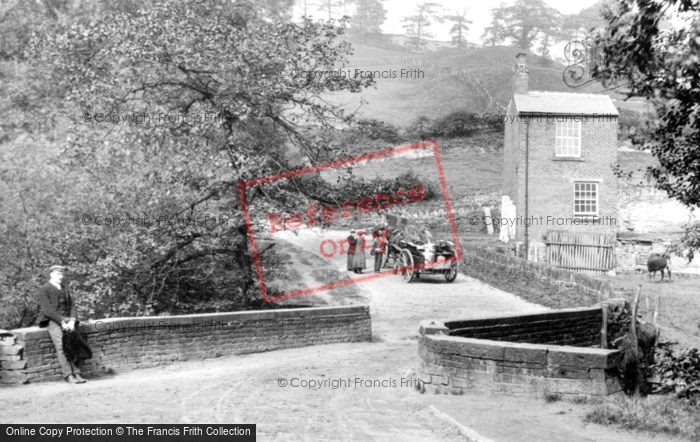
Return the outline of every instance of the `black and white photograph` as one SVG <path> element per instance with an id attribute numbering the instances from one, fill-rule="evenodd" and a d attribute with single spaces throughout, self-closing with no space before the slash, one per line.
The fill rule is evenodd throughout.
<path id="1" fill-rule="evenodd" d="M 700 257 L 700 36 L 699 0 L 506 0 L 495 2 L 453 0 L 0 0 L 0 438 L 4 441 L 124 441 L 397 442 L 700 442 Z"/>

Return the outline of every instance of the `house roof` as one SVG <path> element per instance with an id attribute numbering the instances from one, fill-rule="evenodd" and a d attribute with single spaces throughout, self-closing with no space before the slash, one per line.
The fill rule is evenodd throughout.
<path id="1" fill-rule="evenodd" d="M 586 115 L 601 114 L 618 116 L 619 114 L 610 97 L 606 95 L 571 93 L 543 92 L 532 91 L 525 94 L 514 94 L 513 98 L 516 108 L 518 114 L 529 113 L 546 113 L 555 114 Z"/>

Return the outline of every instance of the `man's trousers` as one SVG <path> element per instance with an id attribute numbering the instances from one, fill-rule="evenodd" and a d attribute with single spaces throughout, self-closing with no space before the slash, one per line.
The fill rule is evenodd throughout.
<path id="1" fill-rule="evenodd" d="M 64 354 L 62 342 L 63 332 L 62 327 L 53 321 L 50 321 L 47 328 L 50 336 L 54 344 L 58 361 L 61 367 L 63 378 L 64 378 L 72 374 L 78 374 L 81 372 L 79 367 L 69 361 Z"/>
<path id="2" fill-rule="evenodd" d="M 375 252 L 375 254 L 374 259 L 375 257 L 374 266 L 374 271 L 376 272 L 380 272 L 381 270 L 381 266 L 383 259 L 383 253 L 379 253 Z"/>

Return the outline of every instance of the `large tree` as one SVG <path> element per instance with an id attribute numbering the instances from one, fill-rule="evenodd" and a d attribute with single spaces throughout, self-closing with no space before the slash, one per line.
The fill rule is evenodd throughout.
<path id="1" fill-rule="evenodd" d="M 327 15 L 327 19 L 330 20 L 334 18 L 334 15 L 338 15 L 338 11 L 342 10 L 345 14 L 347 3 L 342 0 L 320 0 L 318 4 L 318 11 L 320 11 Z"/>
<path id="2" fill-rule="evenodd" d="M 649 130 L 633 139 L 638 145 L 649 148 L 661 165 L 648 169 L 657 187 L 667 192 L 669 196 L 692 208 L 700 206 L 700 104 L 700 4 L 690 0 L 667 0 L 663 2 L 650 2 L 643 0 L 619 0 L 605 9 L 604 16 L 609 26 L 595 39 L 604 59 L 593 74 L 607 86 L 614 87 L 631 97 L 635 96 L 648 98 L 655 105 L 656 117 Z M 695 224 L 688 227 L 682 246 L 696 250 L 700 248 L 700 226 Z"/>
<path id="3" fill-rule="evenodd" d="M 454 23 L 450 31 L 451 36 L 452 34 L 452 44 L 461 49 L 466 43 L 466 36 L 469 29 L 469 25 L 473 23 L 472 21 L 467 19 L 467 14 L 471 6 L 464 8 L 458 8 L 453 15 L 445 15 L 445 19 Z"/>
<path id="4" fill-rule="evenodd" d="M 337 39 L 344 29 L 337 24 L 306 21 L 301 25 L 276 21 L 254 2 L 184 0 L 157 4 L 134 11 L 110 13 L 87 22 L 60 25 L 55 32 L 38 35 L 27 48 L 31 62 L 15 86 L 0 97 L 4 117 L 43 108 L 49 115 L 39 121 L 18 117 L 14 133 L 0 152 L 0 201 L 5 209 L 0 212 L 0 256 L 7 265 L 0 269 L 0 288 L 15 300 L 29 299 L 45 265 L 58 261 L 69 264 L 76 279 L 74 289 L 90 316 L 172 313 L 239 308 L 260 299 L 237 185 L 243 181 L 299 168 L 290 158 L 289 149 L 295 149 L 303 164 L 317 164 L 343 155 L 317 135 L 353 124 L 348 116 L 322 99 L 329 91 L 359 91 L 373 82 L 370 78 L 355 79 L 335 76 L 307 77 L 294 73 L 335 70 L 345 62 L 351 47 Z M 248 189 L 246 197 L 252 213 L 293 212 L 313 201 L 335 202 L 333 190 L 315 175 Z M 263 260 L 272 245 L 268 241 L 259 247 Z M 18 311 L 14 320 L 30 319 L 27 312 Z M 118 220 L 118 226 L 104 226 L 105 220 Z M 263 229 L 254 217 L 254 229 Z"/>
<path id="5" fill-rule="evenodd" d="M 406 35 L 408 39 L 407 44 L 413 47 L 416 52 L 420 50 L 421 47 L 427 43 L 424 39 L 434 37 L 434 35 L 430 33 L 429 28 L 433 24 L 433 20 L 442 23 L 443 19 L 439 11 L 443 8 L 439 3 L 429 2 L 418 3 L 414 14 L 403 18 L 401 22 L 405 23 L 402 28 L 406 29 Z"/>
<path id="6" fill-rule="evenodd" d="M 364 44 L 371 39 L 376 39 L 382 34 L 381 27 L 386 20 L 387 12 L 383 4 L 385 0 L 355 0 L 355 11 L 350 22 L 350 32 L 354 35 L 358 36 Z"/>
<path id="7" fill-rule="evenodd" d="M 595 4 L 583 9 L 578 13 L 565 16 L 562 23 L 562 37 L 572 40 L 581 40 L 595 35 L 595 31 L 603 28 L 607 25 L 603 15 L 603 9 L 610 0 L 600 0 Z"/>
<path id="8" fill-rule="evenodd" d="M 510 41 L 513 45 L 525 50 L 530 50 L 538 38 L 553 35 L 558 25 L 558 12 L 545 4 L 543 0 L 517 0 L 511 7 L 503 4 L 492 10 L 492 22 L 485 32 L 484 37 L 487 41 L 498 42 Z M 546 49 L 550 45 L 544 45 Z"/>

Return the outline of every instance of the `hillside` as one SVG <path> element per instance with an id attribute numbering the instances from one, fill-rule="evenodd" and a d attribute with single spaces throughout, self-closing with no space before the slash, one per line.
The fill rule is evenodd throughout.
<path id="1" fill-rule="evenodd" d="M 354 49 L 349 65 L 342 69 L 354 74 L 357 70 L 375 72 L 376 86 L 358 94 L 346 93 L 325 96 L 329 101 L 340 105 L 349 112 L 355 112 L 363 118 L 377 119 L 403 128 L 407 127 L 420 116 L 426 116 L 432 119 L 441 117 L 455 111 L 486 112 L 488 102 L 483 92 L 452 75 L 433 73 L 424 67 L 400 62 L 400 57 L 413 57 L 440 66 L 457 68 L 468 72 L 475 76 L 497 101 L 506 106 L 510 100 L 512 69 L 515 63 L 515 56 L 522 50 L 514 47 L 500 46 L 467 49 L 443 48 L 424 54 L 412 54 L 403 47 L 389 43 L 373 46 L 364 45 L 352 38 L 348 38 Z M 625 97 L 613 91 L 606 91 L 600 83 L 594 82 L 578 88 L 570 88 L 563 80 L 564 65 L 551 61 L 545 68 L 542 57 L 529 53 L 530 90 L 562 92 L 608 94 L 615 101 L 616 107 L 637 110 L 645 110 L 649 107 L 641 100 L 622 101 Z M 421 74 L 401 77 L 402 69 L 407 73 L 418 68 Z"/>
<path id="2" fill-rule="evenodd" d="M 505 105 L 510 100 L 512 68 L 515 64 L 517 54 L 523 52 L 521 48 L 506 46 L 493 46 L 466 50 L 444 49 L 424 55 L 426 60 L 441 66 L 453 66 L 466 71 L 476 76 L 495 98 Z M 606 92 L 602 84 L 595 82 L 576 88 L 569 87 L 563 80 L 563 74 L 566 66 L 553 61 L 545 61 L 542 57 L 528 52 L 528 64 L 530 75 L 530 90 L 541 91 L 584 93 L 605 93 L 614 98 L 624 98 L 613 92 Z"/>
<path id="3" fill-rule="evenodd" d="M 434 120 L 453 112 L 460 111 L 481 113 L 486 111 L 488 102 L 482 92 L 453 75 L 437 74 L 422 68 L 425 75 L 421 78 L 377 78 L 376 87 L 364 91 L 360 94 L 335 94 L 325 98 L 364 118 L 377 119 L 396 126 L 404 131 L 410 128 L 420 115 Z M 460 50 L 449 48 L 421 55 L 407 53 L 402 48 L 386 43 L 379 47 L 367 46 L 348 38 L 353 45 L 354 55 L 345 69 L 400 73 L 400 69 L 417 69 L 415 65 L 403 65 L 399 60 L 401 56 L 416 57 L 441 66 L 453 66 L 474 74 L 493 96 L 504 104 L 510 100 L 512 67 L 515 63 L 515 57 L 521 50 L 517 48 L 501 46 Z M 446 164 L 455 161 L 454 168 L 469 172 L 479 163 L 485 161 L 485 169 L 476 174 L 455 174 L 454 181 L 459 183 L 455 196 L 457 200 L 477 193 L 489 194 L 498 188 L 484 183 L 500 183 L 502 134 L 482 134 L 490 140 L 485 142 L 476 138 L 464 138 L 453 140 L 439 140 L 441 148 L 450 145 L 457 147 L 456 151 L 446 154 Z M 592 83 L 577 89 L 569 88 L 563 81 L 564 65 L 554 62 L 548 67 L 542 67 L 542 57 L 529 53 L 530 89 L 560 92 L 593 93 L 606 93 L 612 97 L 617 107 L 647 112 L 650 106 L 642 100 L 621 101 L 625 98 L 612 92 L 604 92 L 600 83 Z M 620 151 L 618 157 L 619 163 L 624 171 L 633 172 L 633 178 L 627 183 L 636 185 L 645 180 L 643 171 L 638 170 L 657 163 L 649 153 Z M 393 64 L 377 64 L 388 57 L 392 57 Z M 372 178 L 378 171 L 368 167 L 367 171 Z M 400 144 L 407 144 L 418 140 L 408 139 Z M 482 146 L 487 146 L 488 153 L 483 155 Z M 492 162 L 491 156 L 498 160 Z"/>
<path id="4" fill-rule="evenodd" d="M 402 64 L 398 58 L 403 56 L 422 57 L 411 53 L 397 45 L 385 44 L 378 47 L 364 45 L 348 37 L 353 46 L 353 55 L 348 66 L 342 68 L 355 74 L 355 69 L 375 72 L 376 86 L 359 93 L 344 93 L 330 94 L 324 98 L 343 107 L 347 112 L 356 113 L 362 118 L 377 119 L 404 128 L 408 127 L 419 115 L 434 118 L 440 117 L 456 111 L 481 112 L 485 110 L 486 99 L 483 93 L 473 88 L 454 76 L 434 74 L 411 64 Z M 393 63 L 382 63 L 379 58 L 393 57 Z M 403 69 L 406 74 L 416 73 L 419 68 L 422 74 L 401 77 Z M 394 78 L 381 78 L 382 75 Z"/>

